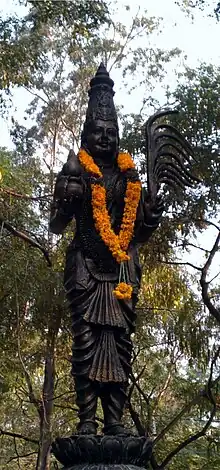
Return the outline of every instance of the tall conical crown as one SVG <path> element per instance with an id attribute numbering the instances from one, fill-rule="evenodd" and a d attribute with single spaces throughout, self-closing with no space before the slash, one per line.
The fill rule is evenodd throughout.
<path id="1" fill-rule="evenodd" d="M 117 116 L 115 108 L 113 99 L 114 93 L 113 89 L 114 83 L 106 69 L 103 63 L 101 63 L 97 71 L 95 76 L 91 79 L 90 84 L 90 90 L 88 91 L 89 97 L 88 107 L 86 115 L 86 125 L 90 122 L 98 119 L 107 121 L 108 120 L 113 122 L 118 128 L 117 120 Z"/>
<path id="2" fill-rule="evenodd" d="M 106 69 L 102 61 L 100 65 L 98 68 L 95 76 L 91 79 L 90 84 L 91 89 L 90 89 L 88 93 L 90 97 L 93 92 L 94 92 L 95 88 L 100 86 L 101 85 L 106 85 L 109 89 L 113 97 L 114 93 L 113 88 L 114 84 L 113 80 L 109 77 L 109 74 Z"/>

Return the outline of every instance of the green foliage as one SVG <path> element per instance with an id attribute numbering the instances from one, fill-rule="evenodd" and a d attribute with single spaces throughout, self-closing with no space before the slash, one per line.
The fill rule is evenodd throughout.
<path id="1" fill-rule="evenodd" d="M 63 292 L 61 268 L 58 263 L 55 250 L 51 255 L 54 260 L 53 269 L 49 269 L 41 253 L 27 244 L 22 239 L 10 236 L 2 223 L 1 230 L 1 238 L 0 257 L 2 269 L 0 279 L 1 326 L 0 333 L 0 349 L 1 353 L 0 370 L 1 377 L 0 426 L 27 438 L 18 440 L 17 449 L 19 455 L 31 454 L 23 463 L 29 468 L 35 468 L 36 456 L 40 455 L 38 445 L 42 448 L 44 444 L 43 435 L 46 424 L 40 415 L 47 409 L 48 392 L 59 397 L 64 395 L 68 374 L 63 374 L 64 364 L 68 364 L 70 352 L 69 318 Z M 1 158 L 0 165 L 3 171 L 0 213 L 9 222 L 38 240 L 43 245 L 48 246 L 47 233 L 44 226 L 45 220 L 45 212 L 41 207 L 41 195 L 38 200 L 38 189 L 44 193 L 45 177 L 34 159 L 21 158 L 20 154 L 6 152 L 2 150 L 0 154 Z M 11 446 L 10 436 L 2 434 L 1 439 L 4 449 L 1 459 L 2 467 L 14 457 L 14 452 Z M 55 357 L 55 346 L 59 359 L 56 369 L 54 365 Z M 54 412 L 54 427 L 58 430 L 56 420 L 60 417 Z M 45 384 L 44 374 L 52 388 L 48 390 Z M 49 368 L 48 361 L 52 354 L 53 360 Z M 51 415 L 48 410 L 45 420 L 50 419 Z M 75 414 L 70 421 L 74 427 Z M 8 192 L 13 186 L 13 195 Z M 56 406 L 60 406 L 60 399 L 56 402 Z M 51 381 L 54 375 L 54 387 Z M 51 432 L 53 424 L 51 423 L 49 432 Z M 66 390 L 68 396 L 69 386 Z M 40 428 L 40 420 L 43 424 Z"/>
<path id="2" fill-rule="evenodd" d="M 46 24 L 62 26 L 70 26 L 74 28 L 74 34 L 82 34 L 85 32 L 96 30 L 102 23 L 106 22 L 108 15 L 108 8 L 106 2 L 100 0 L 97 2 L 92 2 L 88 0 L 69 2 L 63 0 L 59 0 L 59 2 L 51 0 L 43 0 L 39 2 L 36 0 L 29 0 L 26 2 L 31 8 L 28 19 L 32 24 L 34 29 L 41 29 L 42 25 Z M 23 4 L 23 1 L 19 2 Z"/>
<path id="3" fill-rule="evenodd" d="M 173 98 L 177 101 L 180 112 L 178 124 L 190 141 L 195 145 L 198 173 L 203 182 L 203 194 L 200 198 L 197 211 L 202 212 L 205 216 L 207 211 L 214 216 L 218 210 L 219 192 L 219 153 L 220 135 L 219 131 L 220 123 L 220 109 L 218 96 L 220 91 L 220 69 L 211 65 L 202 64 L 197 70 L 186 69 L 184 77 L 185 79 L 184 83 L 179 85 L 174 93 Z"/>
<path id="4" fill-rule="evenodd" d="M 170 51 L 133 46 L 132 38 L 139 37 L 143 43 L 158 27 L 158 21 L 145 15 L 135 15 L 130 28 L 121 23 L 112 23 L 97 30 L 109 18 L 106 4 L 99 2 L 27 1 L 29 10 L 25 19 L 10 18 L 1 24 L 1 47 L 10 53 L 2 58 L 2 87 L 25 84 L 34 97 L 27 111 L 27 116 L 34 118 L 34 125 L 29 128 L 12 121 L 12 137 L 16 148 L 15 152 L 0 150 L 0 169 L 2 173 L 0 200 L 0 214 L 3 219 L 44 246 L 52 261 L 52 268 L 48 267 L 42 253 L 23 240 L 10 234 L 2 224 L 1 228 L 0 265 L 0 390 L 1 468 L 28 469 L 38 468 L 51 468 L 48 446 L 54 436 L 73 433 L 77 418 L 73 385 L 70 377 L 71 357 L 71 321 L 64 295 L 62 283 L 65 250 L 74 233 L 74 224 L 70 225 L 63 237 L 54 237 L 48 233 L 48 218 L 55 177 L 67 150 L 73 146 L 77 149 L 86 108 L 88 83 L 100 60 L 104 58 L 108 68 L 115 67 L 120 68 L 126 82 L 131 73 L 135 80 L 135 85 L 154 86 L 156 80 L 163 77 L 167 61 L 179 56 L 176 48 Z M 197 281 L 184 267 L 174 264 L 190 247 L 191 235 L 206 228 L 205 219 L 217 215 L 219 195 L 219 70 L 214 67 L 202 65 L 198 70 L 186 70 L 170 100 L 176 100 L 181 113 L 176 124 L 196 147 L 197 163 L 193 169 L 204 181 L 203 187 L 196 191 L 176 194 L 165 190 L 164 199 L 167 214 L 151 241 L 142 249 L 143 279 L 137 311 L 137 329 L 134 338 L 133 388 L 131 402 L 144 428 L 152 438 L 160 437 L 156 444 L 156 459 L 162 462 L 181 442 L 202 429 L 212 408 L 206 396 L 199 392 L 207 386 L 213 355 L 216 351 L 219 333 L 214 320 L 206 311 L 198 293 Z M 187 446 L 168 463 L 170 469 L 219 469 L 218 407 L 215 424 L 211 425 L 206 435 Z M 146 116 L 144 109 L 140 113 L 124 116 L 120 109 L 120 115 L 123 129 L 121 147 L 131 152 L 137 160 L 143 179 L 146 175 L 144 124 Z M 125 424 L 135 429 L 134 423 L 126 409 Z M 218 377 L 218 360 L 213 365 L 213 381 Z M 217 285 L 211 293 L 216 296 L 215 304 L 218 308 L 219 290 Z M 149 104 L 152 98 L 144 95 L 142 103 Z M 216 385 L 212 389 L 214 398 L 219 393 Z M 112 41 L 111 30 L 116 35 Z"/>
<path id="5" fill-rule="evenodd" d="M 88 37 L 96 33 L 100 25 L 108 21 L 108 10 L 105 2 L 101 0 L 97 2 L 81 1 L 76 0 L 71 2 L 50 0 L 39 1 L 22 1 L 19 3 L 27 5 L 27 14 L 24 18 L 20 18 L 15 15 L 4 19 L 0 18 L 0 88 L 9 92 L 10 87 L 17 85 L 27 85 L 31 82 L 33 73 L 37 70 L 44 70 L 44 67 L 48 42 L 53 34 L 52 29 L 56 26 L 58 35 L 62 34 L 63 29 L 71 27 L 72 40 Z M 2 92 L 1 97 L 1 104 L 4 108 L 4 95 Z"/>
<path id="6" fill-rule="evenodd" d="M 198 9 L 204 11 L 204 10 L 208 11 L 209 16 L 211 16 L 215 15 L 217 20 L 219 20 L 220 14 L 220 2 L 216 2 L 218 3 L 208 1 L 209 0 L 180 0 L 182 1 L 177 1 L 174 3 L 178 4 L 184 11 L 185 9 L 188 14 L 192 10 L 193 12 L 197 10 Z M 214 7 L 214 3 L 215 3 L 215 6 Z"/>

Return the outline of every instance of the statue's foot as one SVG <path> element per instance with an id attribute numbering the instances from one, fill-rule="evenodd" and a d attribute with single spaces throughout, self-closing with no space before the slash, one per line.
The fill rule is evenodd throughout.
<path id="1" fill-rule="evenodd" d="M 91 421 L 86 421 L 79 424 L 77 428 L 77 434 L 88 435 L 96 435 L 97 433 L 97 425 L 95 422 Z"/>
<path id="2" fill-rule="evenodd" d="M 124 428 L 124 426 L 120 423 L 113 423 L 115 424 L 106 425 L 103 429 L 103 433 L 106 435 L 116 436 L 117 435 L 126 436 L 130 436 L 135 435 L 129 430 Z"/>

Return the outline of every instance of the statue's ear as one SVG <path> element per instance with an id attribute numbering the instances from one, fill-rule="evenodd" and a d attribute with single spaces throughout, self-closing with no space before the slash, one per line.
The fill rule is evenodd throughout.
<path id="1" fill-rule="evenodd" d="M 117 127 L 117 134 L 118 146 L 119 148 L 120 141 L 119 130 Z"/>
<path id="2" fill-rule="evenodd" d="M 81 135 L 81 147 L 85 148 L 86 146 L 87 140 L 88 126 L 86 122 L 85 121 Z"/>

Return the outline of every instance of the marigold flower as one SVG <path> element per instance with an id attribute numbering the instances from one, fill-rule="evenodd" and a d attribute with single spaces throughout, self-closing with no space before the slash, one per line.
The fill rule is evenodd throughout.
<path id="1" fill-rule="evenodd" d="M 79 151 L 78 156 L 80 162 L 87 172 L 88 172 L 100 177 L 102 176 L 102 174 L 99 168 L 95 163 L 93 160 L 93 159 L 85 150 L 81 148 Z"/>
<path id="2" fill-rule="evenodd" d="M 130 259 L 129 255 L 126 252 L 132 239 L 137 210 L 140 198 L 141 190 L 141 185 L 140 181 L 128 181 L 124 200 L 125 202 L 123 217 L 119 234 L 117 236 L 111 226 L 111 220 L 107 209 L 106 196 L 106 189 L 97 182 L 91 183 L 92 197 L 92 204 L 94 224 L 96 229 L 106 246 L 107 246 L 118 263 L 121 263 Z M 95 163 L 92 158 L 84 149 L 80 149 L 78 156 L 80 162 L 86 171 L 99 178 L 103 176 L 99 168 Z M 135 165 L 129 153 L 119 153 L 118 158 L 118 166 L 122 172 L 135 168 Z M 132 288 L 133 287 L 121 281 L 113 292 L 120 299 L 131 299 Z"/>
<path id="3" fill-rule="evenodd" d="M 130 154 L 126 153 L 119 153 L 118 156 L 118 165 L 121 171 L 128 171 L 126 170 L 135 168 L 135 165 L 132 159 Z"/>
<path id="4" fill-rule="evenodd" d="M 131 297 L 133 289 L 131 285 L 130 285 L 126 283 L 122 282 L 118 284 L 113 292 L 118 299 L 122 300 L 129 300 Z"/>

